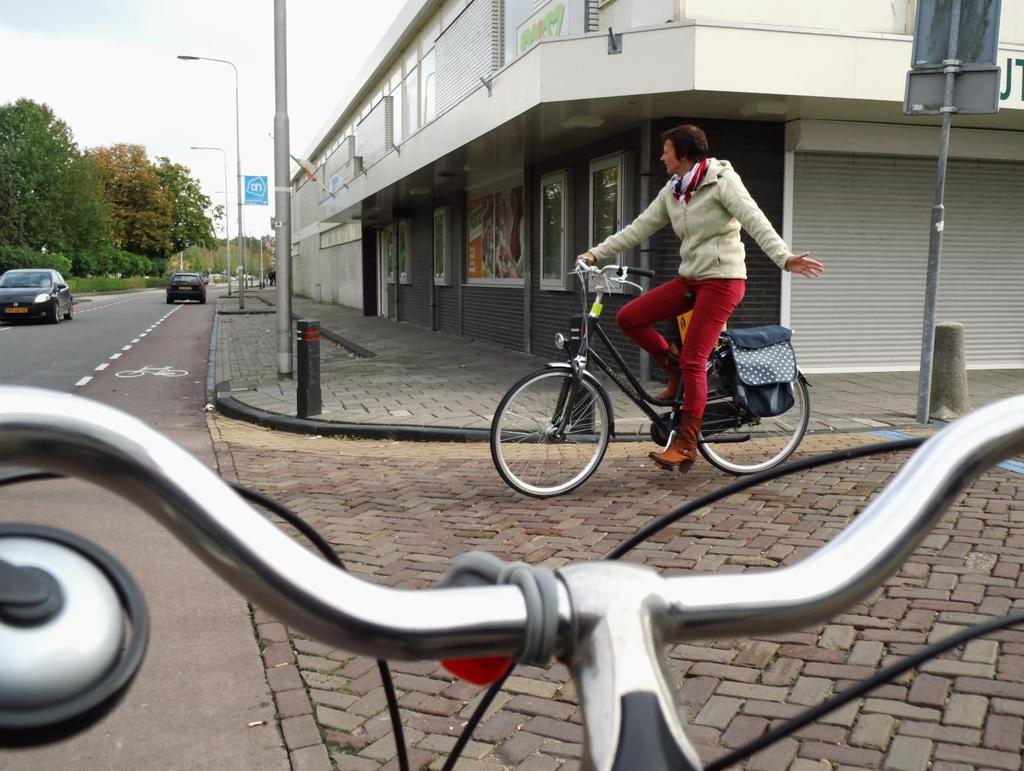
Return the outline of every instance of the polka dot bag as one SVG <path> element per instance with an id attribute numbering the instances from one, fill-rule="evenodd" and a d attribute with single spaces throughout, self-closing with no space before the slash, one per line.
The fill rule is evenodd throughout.
<path id="1" fill-rule="evenodd" d="M 796 356 L 790 340 L 792 331 L 777 324 L 725 332 L 734 368 L 732 375 L 732 395 L 739 406 L 755 417 L 769 417 L 783 414 L 793 406 L 794 402 L 792 383 L 797 376 Z"/>

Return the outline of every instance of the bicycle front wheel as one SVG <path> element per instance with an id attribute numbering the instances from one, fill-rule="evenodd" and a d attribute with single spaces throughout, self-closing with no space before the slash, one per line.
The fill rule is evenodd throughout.
<path id="1" fill-rule="evenodd" d="M 606 451 L 610 434 L 610 417 L 607 399 L 599 384 L 561 369 L 544 369 L 526 376 L 509 390 L 499 404 L 491 424 L 490 445 L 494 465 L 505 482 L 520 493 L 537 498 L 545 498 L 567 493 L 584 483 L 598 467 Z"/>
<path id="2" fill-rule="evenodd" d="M 780 415 L 766 418 L 750 418 L 739 425 L 709 432 L 702 431 L 698 449 L 708 462 L 725 472 L 739 475 L 760 472 L 774 467 L 782 463 L 795 451 L 806 431 L 810 415 L 809 396 L 806 384 L 801 375 L 793 383 L 794 404 L 788 411 Z M 717 406 L 718 410 L 738 410 L 731 401 Z M 717 409 L 709 402 L 707 410 Z M 706 416 L 705 425 L 709 425 Z"/>

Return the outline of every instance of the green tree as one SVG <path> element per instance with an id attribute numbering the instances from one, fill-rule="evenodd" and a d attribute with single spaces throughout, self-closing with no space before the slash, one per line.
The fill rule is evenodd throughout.
<path id="1" fill-rule="evenodd" d="M 60 198 L 65 175 L 79 154 L 70 129 L 48 106 L 24 98 L 0 107 L 0 242 L 27 246 L 36 250 L 54 251 L 66 245 L 66 238 L 62 228 Z"/>
<path id="2" fill-rule="evenodd" d="M 87 154 L 94 160 L 103 180 L 105 199 L 109 216 L 111 237 L 115 248 L 151 258 L 162 263 L 173 251 L 174 204 L 141 145 L 118 144 L 112 146 L 91 149 Z"/>
<path id="3" fill-rule="evenodd" d="M 215 239 L 211 215 L 216 216 L 219 210 L 212 207 L 211 200 L 203 193 L 198 181 L 191 176 L 190 169 L 180 164 L 173 163 L 166 157 L 160 156 L 157 160 L 154 170 L 171 202 L 173 211 L 171 232 L 172 250 L 175 253 L 183 251 L 192 246 L 213 246 Z"/>
<path id="4" fill-rule="evenodd" d="M 91 155 L 79 155 L 70 164 L 62 180 L 58 195 L 58 203 L 61 213 L 63 240 L 63 251 L 71 256 L 73 274 L 82 276 L 98 273 L 103 254 L 111 249 L 110 224 L 104 193 L 103 176 Z"/>

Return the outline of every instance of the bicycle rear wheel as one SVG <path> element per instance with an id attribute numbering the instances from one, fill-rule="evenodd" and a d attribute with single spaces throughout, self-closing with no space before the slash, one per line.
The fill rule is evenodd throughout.
<path id="1" fill-rule="evenodd" d="M 698 446 L 699 451 L 708 462 L 725 472 L 739 475 L 760 472 L 783 463 L 797 448 L 806 431 L 810 415 L 809 396 L 806 383 L 799 375 L 793 383 L 794 405 L 786 412 L 777 416 L 765 418 L 749 418 L 744 423 L 702 433 Z M 733 403 L 729 401 L 717 404 L 708 403 L 708 410 L 739 410 Z M 705 426 L 709 422 L 706 415 Z"/>
<path id="2" fill-rule="evenodd" d="M 509 390 L 499 404 L 492 421 L 490 436 L 491 456 L 497 471 L 508 485 L 522 494 L 542 498 L 564 494 L 583 484 L 598 467 L 607 448 L 610 434 L 610 412 L 606 396 L 599 384 L 583 377 L 575 378 L 569 370 L 545 369 L 527 375 Z"/>

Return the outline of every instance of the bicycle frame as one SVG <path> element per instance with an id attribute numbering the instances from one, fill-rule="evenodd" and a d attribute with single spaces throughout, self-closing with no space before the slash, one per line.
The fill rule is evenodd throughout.
<path id="1" fill-rule="evenodd" d="M 587 371 L 591 359 L 619 388 L 659 429 L 662 435 L 670 439 L 675 427 L 679 422 L 683 399 L 682 381 L 674 399 L 659 399 L 647 393 L 598 321 L 602 312 L 605 288 L 600 286 L 595 289 L 595 299 L 589 311 L 583 317 L 584 330 L 580 340 L 580 349 L 570 362 L 576 370 Z M 715 406 L 731 402 L 731 396 L 720 389 L 711 388 L 709 383 L 705 425 L 704 431 L 711 433 L 723 423 L 733 424 L 736 416 L 730 411 L 720 415 Z M 595 333 L 617 365 L 617 371 L 592 348 L 592 335 Z M 655 407 L 670 407 L 672 411 L 667 415 L 657 411 Z M 559 429 L 564 432 L 567 416 L 563 415 Z M 575 381 L 569 396 L 575 396 Z M 557 408 L 563 407 L 564 402 L 561 397 Z M 614 437 L 614 419 L 612 418 L 611 431 Z M 702 436 L 701 441 L 708 441 L 707 437 Z"/>

